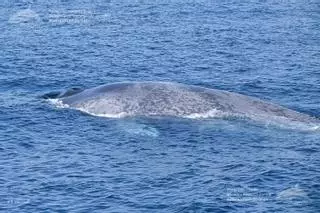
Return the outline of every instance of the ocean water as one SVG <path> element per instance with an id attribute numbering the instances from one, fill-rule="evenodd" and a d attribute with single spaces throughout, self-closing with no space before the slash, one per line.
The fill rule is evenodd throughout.
<path id="1" fill-rule="evenodd" d="M 47 93 L 75 87 L 88 88 L 108 83 L 127 81 L 169 81 L 220 89 L 260 98 L 320 118 L 320 5 L 318 0 L 252 1 L 166 0 L 162 1 L 133 0 L 107 1 L 97 0 L 13 1 L 5 0 L 0 3 L 0 212 L 320 212 L 320 131 L 308 131 L 277 126 L 237 119 L 134 118 L 106 118 L 89 115 L 72 109 L 59 108 L 40 97 Z"/>

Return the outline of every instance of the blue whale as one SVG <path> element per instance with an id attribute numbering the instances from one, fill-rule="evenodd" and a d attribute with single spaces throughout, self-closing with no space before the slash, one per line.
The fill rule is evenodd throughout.
<path id="1" fill-rule="evenodd" d="M 230 117 L 242 118 L 246 118 L 258 121 L 263 121 L 267 123 L 278 123 L 282 124 L 295 123 L 301 123 L 313 125 L 318 129 L 320 122 L 317 118 L 280 106 L 276 104 L 266 102 L 257 98 L 226 91 L 182 84 L 178 83 L 164 82 L 123 82 L 119 83 L 107 84 L 89 89 L 81 90 L 75 89 L 63 94 L 56 95 L 55 103 L 61 106 L 76 109 L 96 116 L 115 117 L 140 116 L 153 116 L 160 117 L 167 116 L 191 118 Z"/>

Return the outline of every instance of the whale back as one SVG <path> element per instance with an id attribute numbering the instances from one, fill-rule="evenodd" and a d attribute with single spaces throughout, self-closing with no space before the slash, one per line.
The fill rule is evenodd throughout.
<path id="1" fill-rule="evenodd" d="M 308 115 L 297 112 L 278 105 L 266 102 L 257 98 L 220 90 L 174 83 L 160 82 L 127 82 L 123 83 L 119 83 L 104 85 L 89 89 L 73 95 L 61 98 L 62 104 L 95 115 L 110 117 L 133 116 L 168 116 L 196 118 L 197 117 L 241 117 L 271 122 L 314 122 L 319 123 L 319 120 Z"/>
<path id="2" fill-rule="evenodd" d="M 72 107 L 84 109 L 95 114 L 111 114 L 124 113 L 141 116 L 142 115 L 175 116 L 179 116 L 197 112 L 205 112 L 211 109 L 215 108 L 215 103 L 212 99 L 205 97 L 204 89 L 200 88 L 193 89 L 180 84 L 164 83 L 147 82 L 143 83 L 122 83 L 106 85 L 86 90 L 76 95 L 68 97 L 62 99 L 63 104 L 66 104 Z"/>

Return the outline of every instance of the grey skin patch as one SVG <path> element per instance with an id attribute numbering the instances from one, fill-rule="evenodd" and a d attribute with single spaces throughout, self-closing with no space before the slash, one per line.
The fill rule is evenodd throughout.
<path id="1" fill-rule="evenodd" d="M 128 116 L 163 116 L 186 117 L 196 114 L 199 115 L 204 115 L 209 112 L 217 113 L 209 116 L 227 116 L 246 117 L 255 120 L 262 121 L 266 121 L 267 123 L 278 122 L 286 124 L 292 122 L 314 123 L 319 124 L 319 120 L 308 115 L 297 112 L 278 105 L 266 102 L 256 98 L 221 90 L 212 89 L 196 86 L 190 86 L 182 84 L 165 82 L 127 82 L 123 83 L 117 83 L 104 85 L 82 91 L 72 95 L 59 98 L 62 103 L 72 108 L 81 110 L 94 115 L 107 115 L 105 116 L 121 114 Z"/>

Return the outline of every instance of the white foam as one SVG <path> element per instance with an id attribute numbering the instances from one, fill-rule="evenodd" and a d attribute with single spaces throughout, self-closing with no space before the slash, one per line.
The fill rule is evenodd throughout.
<path id="1" fill-rule="evenodd" d="M 193 119 L 200 119 L 211 118 L 222 117 L 223 115 L 224 114 L 220 111 L 216 109 L 212 109 L 207 112 L 203 113 L 193 113 L 182 117 Z"/>
<path id="2" fill-rule="evenodd" d="M 61 108 L 70 108 L 70 106 L 66 104 L 65 104 L 59 99 L 48 99 L 48 100 L 50 103 L 55 105 L 56 107 Z"/>
<path id="3" fill-rule="evenodd" d="M 114 114 L 110 114 L 104 113 L 98 114 L 92 113 L 82 108 L 77 108 L 77 110 L 79 110 L 93 116 L 101 117 L 110 118 L 120 118 L 129 117 L 130 115 L 129 113 L 123 112 L 118 113 Z"/>
<path id="4" fill-rule="evenodd" d="M 66 108 L 78 110 L 90 115 L 99 117 L 114 118 L 121 118 L 130 116 L 130 114 L 123 112 L 115 114 L 109 114 L 105 113 L 101 114 L 97 114 L 90 112 L 85 108 L 75 108 L 71 107 L 67 104 L 65 104 L 59 99 L 48 99 L 49 102 L 59 108 Z"/>

